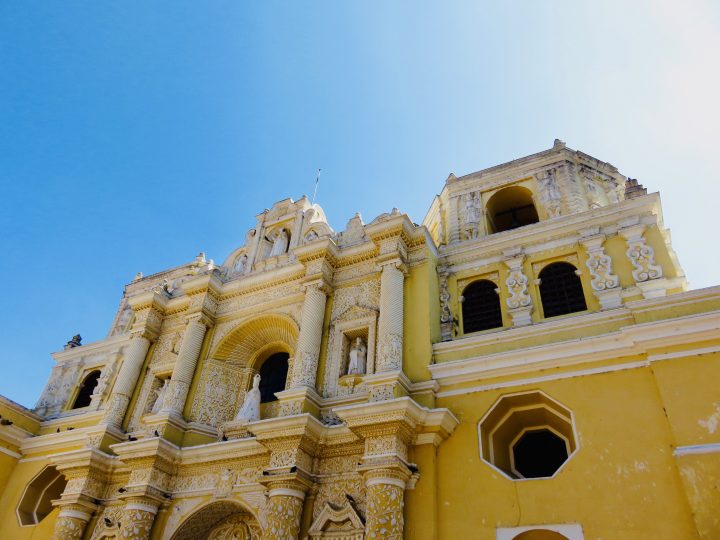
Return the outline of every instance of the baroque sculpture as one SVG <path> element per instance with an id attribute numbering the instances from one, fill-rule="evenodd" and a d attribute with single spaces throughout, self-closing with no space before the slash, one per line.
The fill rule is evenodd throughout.
<path id="1" fill-rule="evenodd" d="M 285 229 L 281 229 L 277 234 L 274 239 L 271 251 L 269 256 L 271 257 L 278 256 L 283 254 L 287 251 L 288 245 L 289 240 L 288 235 Z"/>
<path id="2" fill-rule="evenodd" d="M 151 410 L 153 414 L 160 412 L 166 394 L 170 379 L 165 379 L 161 388 L 157 392 L 157 396 Z"/>
<path id="3" fill-rule="evenodd" d="M 468 193 L 463 196 L 463 219 L 464 223 L 463 232 L 464 230 L 466 240 L 478 238 L 479 232 L 479 224 L 481 212 L 481 205 L 479 195 L 473 192 L 474 193 Z"/>
<path id="4" fill-rule="evenodd" d="M 546 171 L 544 176 L 538 178 L 539 192 L 540 199 L 547 212 L 549 217 L 556 217 L 560 215 L 561 211 L 561 195 L 559 190 L 552 170 Z"/>
<path id="5" fill-rule="evenodd" d="M 235 418 L 236 421 L 252 422 L 260 420 L 260 405 L 261 397 L 259 387 L 261 379 L 260 374 L 256 374 L 253 379 L 253 385 L 251 390 L 246 395 L 242 405 Z"/>
<path id="6" fill-rule="evenodd" d="M 366 367 L 367 348 L 361 337 L 357 337 L 354 342 L 353 347 L 350 349 L 349 354 L 348 375 L 364 375 Z"/>

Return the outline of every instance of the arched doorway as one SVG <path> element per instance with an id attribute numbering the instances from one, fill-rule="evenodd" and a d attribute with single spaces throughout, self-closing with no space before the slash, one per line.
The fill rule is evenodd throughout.
<path id="1" fill-rule="evenodd" d="M 195 540 L 201 538 L 211 540 L 261 540 L 262 532 L 256 518 L 238 502 L 229 500 L 222 500 L 208 504 L 187 517 L 172 536 L 170 540 Z"/>

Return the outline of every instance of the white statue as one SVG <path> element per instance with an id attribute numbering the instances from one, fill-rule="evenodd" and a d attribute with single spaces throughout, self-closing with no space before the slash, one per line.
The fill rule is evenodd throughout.
<path id="1" fill-rule="evenodd" d="M 276 236 L 274 240 L 272 248 L 269 256 L 272 257 L 284 254 L 287 250 L 288 244 L 289 239 L 287 233 L 284 229 L 281 229 Z"/>
<path id="2" fill-rule="evenodd" d="M 561 213 L 561 194 L 552 171 L 548 170 L 543 177 L 539 179 L 540 194 L 540 198 L 548 213 L 549 217 L 558 217 Z"/>
<path id="3" fill-rule="evenodd" d="M 235 274 L 240 274 L 244 273 L 246 266 L 248 258 L 246 254 L 243 254 L 235 260 L 232 272 Z"/>
<path id="4" fill-rule="evenodd" d="M 476 193 L 469 193 L 465 195 L 464 222 L 467 224 L 474 224 L 480 222 L 480 202 L 478 197 Z"/>
<path id="5" fill-rule="evenodd" d="M 360 375 L 365 374 L 367 349 L 363 341 L 360 337 L 357 337 L 349 353 L 348 375 Z"/>
<path id="6" fill-rule="evenodd" d="M 151 410 L 152 413 L 155 414 L 161 410 L 166 392 L 170 381 L 170 378 L 164 380 L 162 388 L 158 391 L 156 399 Z"/>
<path id="7" fill-rule="evenodd" d="M 253 385 L 252 389 L 248 391 L 242 405 L 235 418 L 236 421 L 252 422 L 260 420 L 260 405 L 261 397 L 259 387 L 261 376 L 257 373 L 253 379 Z"/>

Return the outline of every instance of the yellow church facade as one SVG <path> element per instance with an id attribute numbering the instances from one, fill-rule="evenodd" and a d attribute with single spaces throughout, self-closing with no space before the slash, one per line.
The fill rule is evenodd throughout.
<path id="1" fill-rule="evenodd" d="M 53 356 L 55 364 L 44 391 L 32 411 L 0 396 L 0 539 L 314 539 L 458 539 L 513 540 L 717 539 L 720 529 L 720 286 L 690 291 L 665 229 L 659 198 L 609 164 L 556 141 L 551 149 L 461 177 L 450 176 L 420 225 L 396 209 L 365 223 L 358 213 L 338 233 L 330 227 L 321 208 L 304 198 L 282 200 L 260 214 L 242 244 L 219 265 L 201 255 L 190 263 L 149 276 L 139 275 L 126 287 L 107 338 L 87 345 L 77 336 Z"/>

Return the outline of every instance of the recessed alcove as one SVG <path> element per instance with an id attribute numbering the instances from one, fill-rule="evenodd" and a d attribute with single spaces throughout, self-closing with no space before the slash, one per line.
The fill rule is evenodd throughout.
<path id="1" fill-rule="evenodd" d="M 540 391 L 534 391 L 502 396 L 478 423 L 481 459 L 500 471 L 508 478 L 515 479 L 548 478 L 555 475 L 572 456 L 577 449 L 577 441 L 572 412 L 561 404 Z"/>

